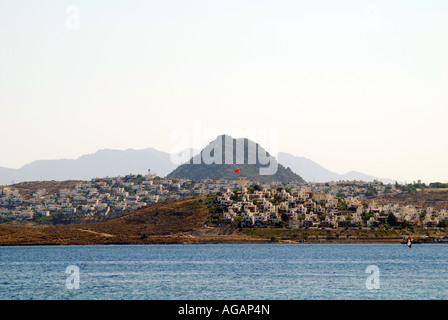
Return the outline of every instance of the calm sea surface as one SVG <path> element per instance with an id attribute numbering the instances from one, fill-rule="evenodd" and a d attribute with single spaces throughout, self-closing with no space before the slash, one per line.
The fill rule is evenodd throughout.
<path id="1" fill-rule="evenodd" d="M 35 299 L 116 299 L 123 300 L 148 299 L 152 300 L 169 299 L 267 299 L 271 300 L 280 299 L 395 299 L 399 300 L 418 299 L 448 299 L 448 245 L 438 244 L 428 244 L 414 245 L 411 249 L 401 244 L 212 244 L 208 245 L 146 245 L 44 246 L 0 247 L 0 300 Z"/>

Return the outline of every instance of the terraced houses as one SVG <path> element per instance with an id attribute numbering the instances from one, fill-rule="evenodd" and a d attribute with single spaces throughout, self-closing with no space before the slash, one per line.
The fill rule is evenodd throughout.
<path id="1" fill-rule="evenodd" d="M 446 222 L 448 215 L 447 209 L 437 210 L 412 206 L 386 205 L 381 206 L 373 202 L 365 202 L 367 190 L 375 190 L 375 194 L 396 193 L 401 191 L 390 185 L 386 186 L 378 182 L 345 181 L 326 183 L 287 183 L 273 182 L 269 184 L 261 184 L 255 181 L 249 182 L 243 187 L 240 181 L 228 181 L 224 179 L 207 179 L 196 181 L 185 179 L 174 179 L 162 178 L 151 175 L 129 175 L 122 177 L 97 178 L 77 184 L 72 188 L 60 189 L 56 194 L 50 194 L 44 189 L 37 190 L 29 197 L 25 198 L 12 186 L 0 186 L 0 220 L 24 220 L 50 216 L 56 214 L 85 216 L 107 216 L 111 214 L 123 214 L 159 202 L 209 194 L 217 195 L 218 204 L 224 209 L 222 223 L 234 223 L 238 221 L 244 226 L 265 226 L 280 225 L 294 228 L 319 227 L 378 227 L 387 223 L 389 214 L 393 214 L 399 224 L 404 222 L 425 227 L 437 227 Z"/>
<path id="2" fill-rule="evenodd" d="M 426 227 L 438 227 L 448 219 L 448 213 L 446 209 L 436 210 L 430 207 L 426 208 L 421 208 L 413 206 L 385 205 L 379 205 L 374 202 L 365 202 L 360 198 L 352 196 L 344 197 L 337 196 L 330 193 L 314 192 L 305 188 L 288 190 L 283 187 L 278 187 L 268 190 L 256 191 L 246 188 L 234 192 L 229 189 L 219 195 L 217 201 L 224 209 L 222 224 L 240 222 L 242 227 L 288 226 L 292 228 L 323 227 L 327 228 L 342 227 L 362 227 L 373 228 L 392 223 L 396 225 L 416 225 Z"/>

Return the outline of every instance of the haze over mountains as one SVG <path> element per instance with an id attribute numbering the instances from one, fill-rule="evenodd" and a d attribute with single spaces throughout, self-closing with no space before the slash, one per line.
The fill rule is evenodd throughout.
<path id="1" fill-rule="evenodd" d="M 319 164 L 311 160 L 304 157 L 295 156 L 281 151 L 277 156 L 279 163 L 281 163 L 285 166 L 290 168 L 294 172 L 298 173 L 304 180 L 311 182 L 318 182 L 341 181 L 346 180 L 351 181 L 356 180 L 369 182 L 367 181 L 379 180 L 386 184 L 395 183 L 396 180 L 385 178 L 379 178 L 356 171 L 350 171 L 344 174 L 340 174 L 330 171 Z"/>
<path id="2" fill-rule="evenodd" d="M 92 154 L 87 154 L 75 159 L 45 160 L 37 160 L 18 169 L 0 167 L 0 183 L 5 185 L 27 181 L 54 180 L 60 181 L 69 180 L 89 180 L 96 177 L 110 177 L 129 174 L 146 174 L 149 170 L 159 176 L 164 177 L 173 172 L 180 165 L 172 162 L 170 153 L 156 150 L 152 147 L 140 150 L 129 149 L 125 150 L 116 150 L 104 149 Z M 386 183 L 394 183 L 395 180 L 378 178 L 358 172 L 352 171 L 345 174 L 337 174 L 306 158 L 292 155 L 281 151 L 277 158 L 280 170 L 279 174 L 283 175 L 282 180 L 288 181 L 297 179 L 297 175 L 310 182 L 323 182 L 345 180 L 355 180 L 372 181 L 377 179 Z M 250 172 L 239 164 L 226 171 L 233 170 L 237 167 L 241 167 L 243 175 Z M 197 155 L 199 151 L 190 149 L 191 156 Z M 177 176 L 176 171 L 170 176 Z M 290 174 L 290 178 L 285 177 Z"/>
<path id="3" fill-rule="evenodd" d="M 44 160 L 38 160 L 24 166 L 19 169 L 4 168 L 0 167 L 0 184 L 8 184 L 26 181 L 53 180 L 63 181 L 64 180 L 89 180 L 96 177 L 110 177 L 129 174 L 148 174 L 148 169 L 160 176 L 165 176 L 177 167 L 177 164 L 173 164 L 170 158 L 170 154 L 166 152 L 162 152 L 152 148 L 148 148 L 141 150 L 128 149 L 126 150 L 114 150 L 106 149 L 100 150 L 93 154 L 84 155 L 76 159 Z"/>

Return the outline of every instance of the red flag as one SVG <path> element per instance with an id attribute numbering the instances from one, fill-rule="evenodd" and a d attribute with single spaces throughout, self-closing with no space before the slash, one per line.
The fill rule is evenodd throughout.
<path id="1" fill-rule="evenodd" d="M 239 171 L 241 170 L 237 169 L 236 168 L 235 173 L 239 173 Z"/>

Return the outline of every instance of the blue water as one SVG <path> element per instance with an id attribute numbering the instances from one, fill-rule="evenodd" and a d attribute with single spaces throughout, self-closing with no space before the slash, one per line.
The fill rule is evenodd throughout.
<path id="1" fill-rule="evenodd" d="M 170 299 L 270 299 L 292 299 L 297 300 L 314 299 L 395 299 L 399 300 L 418 299 L 448 299 L 448 245 L 438 244 L 427 244 L 415 245 L 410 249 L 402 244 L 212 244 L 208 245 L 134 245 L 80 246 L 36 246 L 0 247 L 0 300 L 35 299 L 104 299 L 134 300 L 147 299 L 151 300 Z M 377 288 L 368 288 L 366 281 L 371 274 L 365 271 L 370 264 L 378 267 Z M 67 287 L 66 280 L 74 275 L 66 273 L 66 267 L 75 265 L 79 271 L 79 281 L 70 282 Z M 78 289 L 70 289 L 70 283 L 79 285 Z"/>

